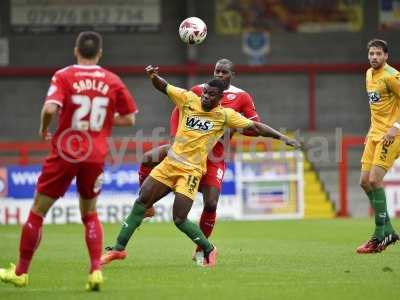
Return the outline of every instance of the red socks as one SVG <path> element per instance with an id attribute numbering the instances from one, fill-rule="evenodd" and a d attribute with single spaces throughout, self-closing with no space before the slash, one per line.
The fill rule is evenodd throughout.
<path id="1" fill-rule="evenodd" d="M 208 212 L 203 210 L 199 223 L 199 226 L 202 231 L 207 238 L 211 235 L 216 219 L 216 212 Z"/>
<path id="2" fill-rule="evenodd" d="M 20 255 L 16 270 L 16 275 L 27 273 L 33 256 L 41 240 L 43 219 L 40 215 L 35 214 L 34 212 L 30 211 L 28 218 L 22 229 L 20 244 Z M 90 213 L 82 218 L 85 228 L 85 237 L 91 261 L 91 268 L 90 273 L 96 270 L 100 269 L 100 259 L 102 251 L 103 241 L 103 235 L 102 226 L 98 219 L 97 213 Z"/>
<path id="3" fill-rule="evenodd" d="M 147 167 L 142 164 L 141 163 L 139 170 L 138 169 L 139 179 L 139 186 L 143 186 L 142 185 L 144 181 L 148 176 L 151 172 L 153 168 L 151 167 Z"/>
<path id="4" fill-rule="evenodd" d="M 20 275 L 28 272 L 28 271 L 33 255 L 39 244 L 41 239 L 42 231 L 43 217 L 34 213 L 35 212 L 30 211 L 28 218 L 25 224 L 23 225 L 21 234 L 20 245 L 19 249 L 20 253 L 19 260 L 16 269 L 16 275 Z"/>
<path id="5" fill-rule="evenodd" d="M 85 238 L 90 258 L 91 263 L 90 272 L 91 273 L 96 270 L 100 270 L 100 260 L 102 252 L 103 242 L 103 231 L 102 226 L 98 218 L 97 213 L 89 213 L 82 218 L 82 221 L 85 227 Z"/>
<path id="6" fill-rule="evenodd" d="M 207 238 L 210 236 L 213 230 L 214 225 L 216 221 L 216 212 L 208 212 L 204 210 L 203 211 L 199 222 L 199 226 L 202 231 Z M 197 251 L 201 251 L 202 249 L 198 247 L 196 250 Z"/>

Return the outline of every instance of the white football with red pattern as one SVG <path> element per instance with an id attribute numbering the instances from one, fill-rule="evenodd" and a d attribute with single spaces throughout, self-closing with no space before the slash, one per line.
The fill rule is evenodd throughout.
<path id="1" fill-rule="evenodd" d="M 181 39 L 184 43 L 191 44 L 198 44 L 202 43 L 205 39 L 207 34 L 207 27 L 206 25 L 200 18 L 196 17 L 190 17 L 184 20 L 183 20 L 179 27 L 179 35 Z"/>

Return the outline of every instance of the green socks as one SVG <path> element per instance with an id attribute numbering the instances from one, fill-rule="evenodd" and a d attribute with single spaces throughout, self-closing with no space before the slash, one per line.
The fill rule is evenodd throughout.
<path id="1" fill-rule="evenodd" d="M 375 229 L 374 236 L 381 240 L 388 234 L 393 232 L 394 230 L 391 224 L 389 216 L 387 212 L 386 197 L 385 192 L 383 188 L 378 188 L 367 192 L 367 195 L 370 200 L 372 206 L 374 210 L 375 216 L 375 225 L 376 225 Z"/>
<path id="2" fill-rule="evenodd" d="M 207 254 L 211 252 L 213 248 L 213 246 L 208 240 L 198 226 L 187 219 L 182 223 L 180 224 L 176 224 L 179 230 L 186 234 L 191 240 L 204 250 L 205 253 Z"/>
<path id="3" fill-rule="evenodd" d="M 370 202 L 371 207 L 374 208 L 374 202 L 373 204 L 374 199 L 374 195 L 372 190 L 371 190 L 367 192 L 366 193 Z"/>
<path id="4" fill-rule="evenodd" d="M 137 202 L 136 201 L 129 215 L 126 220 L 122 222 L 122 227 L 117 238 L 117 241 L 113 249 L 120 251 L 124 250 L 132 235 L 138 226 L 139 227 L 144 217 L 146 209 L 141 203 Z M 203 249 L 205 253 L 212 252 L 213 246 L 207 239 L 203 233 L 197 225 L 186 219 L 182 224 L 176 225 L 180 231 L 184 233 L 195 243 Z"/>
<path id="5" fill-rule="evenodd" d="M 122 227 L 118 236 L 116 245 L 112 248 L 119 251 L 124 250 L 132 235 L 136 229 L 138 227 L 139 227 L 144 217 L 144 216 L 146 209 L 141 203 L 135 202 L 133 207 L 129 215 L 126 219 L 126 220 L 122 222 Z"/>

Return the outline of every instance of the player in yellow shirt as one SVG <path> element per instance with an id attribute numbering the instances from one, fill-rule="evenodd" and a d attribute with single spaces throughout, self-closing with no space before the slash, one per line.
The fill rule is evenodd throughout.
<path id="1" fill-rule="evenodd" d="M 387 209 L 385 192 L 383 186 L 383 179 L 388 170 L 389 170 L 400 153 L 400 73 L 395 69 L 387 64 L 388 54 L 388 49 L 387 44 L 384 40 L 373 39 L 367 44 L 368 54 L 368 58 L 371 66 L 366 73 L 366 86 L 371 112 L 371 125 L 366 138 L 365 146 L 361 161 L 362 165 L 360 180 L 360 184 L 367 195 L 374 210 L 375 216 L 375 230 L 372 236 L 368 241 L 357 248 L 357 253 L 373 253 L 380 252 L 386 249 L 388 245 L 392 244 L 398 241 L 399 237 L 392 227 L 388 214 Z"/>
<path id="2" fill-rule="evenodd" d="M 213 267 L 216 263 L 217 250 L 208 240 L 198 226 L 186 218 L 192 206 L 198 187 L 200 179 L 206 170 L 207 155 L 227 128 L 234 128 L 251 129 L 263 136 L 279 139 L 287 144 L 297 148 L 301 146 L 299 142 L 284 135 L 267 125 L 247 119 L 237 112 L 229 108 L 223 108 L 219 103 L 227 84 L 219 79 L 214 79 L 205 84 L 203 94 L 199 98 L 195 93 L 172 86 L 158 75 L 158 67 L 148 66 L 146 71 L 156 89 L 168 95 L 178 108 L 180 117 L 178 129 L 174 142 L 165 159 L 151 172 L 149 177 L 143 183 L 139 195 L 117 238 L 116 244 L 103 256 L 105 261 L 126 258 L 125 248 L 132 234 L 142 221 L 146 210 L 159 200 L 172 191 L 176 192 L 173 207 L 173 220 L 178 229 L 184 233 L 204 251 L 204 267 Z"/>

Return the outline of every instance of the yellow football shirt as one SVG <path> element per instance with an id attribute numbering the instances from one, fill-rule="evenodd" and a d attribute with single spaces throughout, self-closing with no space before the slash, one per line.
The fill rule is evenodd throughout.
<path id="1" fill-rule="evenodd" d="M 197 169 L 204 174 L 206 170 L 206 161 L 209 152 L 224 133 L 226 128 L 249 128 L 254 122 L 244 117 L 239 113 L 229 108 L 225 108 L 220 105 L 207 112 L 202 110 L 201 103 L 201 98 L 192 92 L 168 84 L 167 89 L 167 93 L 170 98 L 178 107 L 180 115 L 178 127 L 174 142 L 168 154 L 169 157 L 179 162 Z"/>
<path id="2" fill-rule="evenodd" d="M 368 69 L 366 73 L 366 88 L 367 90 L 371 113 L 371 125 L 367 136 L 375 140 L 381 140 L 388 130 L 394 123 L 400 119 L 400 73 L 395 69 L 387 64 L 385 64 L 382 68 L 375 70 L 372 68 Z"/>

